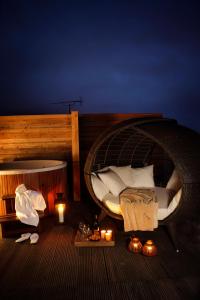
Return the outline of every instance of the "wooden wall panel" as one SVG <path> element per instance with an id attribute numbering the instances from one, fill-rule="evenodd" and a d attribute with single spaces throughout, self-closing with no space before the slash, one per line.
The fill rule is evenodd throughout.
<path id="1" fill-rule="evenodd" d="M 72 134 L 71 131 L 71 115 L 59 114 L 54 115 L 38 115 L 16 116 L 4 116 L 0 117 L 0 162 L 24 159 L 60 159 L 64 160 L 71 159 Z"/>

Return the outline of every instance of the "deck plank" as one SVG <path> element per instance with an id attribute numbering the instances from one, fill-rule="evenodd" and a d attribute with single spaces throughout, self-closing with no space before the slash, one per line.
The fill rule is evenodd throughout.
<path id="1" fill-rule="evenodd" d="M 158 247 L 158 255 L 154 257 L 146 257 L 141 254 L 136 254 L 132 253 L 127 250 L 127 245 L 129 234 L 122 231 L 116 232 L 116 243 L 114 247 L 91 247 L 83 248 L 74 246 L 74 242 L 76 227 L 79 221 L 80 211 L 72 216 L 66 225 L 59 226 L 55 226 L 50 217 L 46 219 L 43 232 L 40 233 L 40 239 L 36 245 L 31 245 L 29 240 L 22 243 L 15 243 L 15 238 L 0 239 L 0 300 L 17 298 L 26 299 L 87 299 L 109 299 L 113 300 L 117 299 L 126 300 L 133 299 L 142 300 L 146 299 L 179 300 L 197 299 L 200 298 L 200 254 L 198 248 L 193 252 L 189 249 L 184 249 L 181 253 L 177 254 L 174 250 L 163 229 L 161 228 L 152 233 L 145 233 L 139 234 L 142 241 L 152 236 Z M 112 222 L 109 218 L 109 227 Z"/>

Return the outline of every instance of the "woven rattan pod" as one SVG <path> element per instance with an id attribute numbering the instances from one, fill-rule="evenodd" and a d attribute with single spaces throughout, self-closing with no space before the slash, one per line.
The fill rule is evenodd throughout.
<path id="1" fill-rule="evenodd" d="M 154 164 L 154 177 L 156 185 L 165 187 L 168 180 L 173 169 L 176 168 L 182 182 L 182 195 L 178 207 L 165 219 L 159 222 L 159 224 L 173 224 L 188 218 L 198 216 L 200 207 L 199 195 L 200 193 L 200 135 L 194 131 L 178 124 L 176 120 L 162 118 L 129 119 L 113 126 L 99 136 L 93 145 L 90 150 L 85 164 L 84 173 L 86 185 L 93 199 L 103 212 L 111 217 L 122 220 L 122 216 L 111 212 L 94 194 L 91 182 L 91 173 L 110 165 L 120 166 L 131 165 L 135 167 L 139 167 L 151 164 Z"/>

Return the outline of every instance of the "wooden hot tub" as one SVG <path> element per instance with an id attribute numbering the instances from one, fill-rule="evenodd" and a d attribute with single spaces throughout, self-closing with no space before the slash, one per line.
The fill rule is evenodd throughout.
<path id="1" fill-rule="evenodd" d="M 47 206 L 47 213 L 52 214 L 54 209 L 54 201 L 56 197 L 56 193 L 63 192 L 65 197 L 67 197 L 67 188 L 66 190 L 67 182 L 66 183 L 67 178 L 66 169 L 67 163 L 63 161 L 53 160 L 27 160 L 25 161 L 17 161 L 5 163 L 0 164 L 0 216 L 4 216 L 8 214 L 4 199 L 3 198 L 11 195 L 15 195 L 15 190 L 17 186 L 23 183 L 29 189 L 39 191 L 41 192 L 46 202 Z"/>

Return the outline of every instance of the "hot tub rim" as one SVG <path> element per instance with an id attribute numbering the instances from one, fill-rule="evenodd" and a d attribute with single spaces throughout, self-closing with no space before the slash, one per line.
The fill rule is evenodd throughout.
<path id="1" fill-rule="evenodd" d="M 31 163 L 36 162 L 57 162 L 55 165 L 47 167 L 27 169 L 23 168 L 19 169 L 13 169 L 15 168 L 8 170 L 0 170 L 0 176 L 3 175 L 11 175 L 24 174 L 28 174 L 44 172 L 52 171 L 64 168 L 67 166 L 67 162 L 62 160 L 48 160 L 42 159 L 44 160 L 22 160 L 10 162 L 1 163 L 1 165 L 6 164 L 15 165 L 16 163 L 18 164 L 23 163 L 27 163 L 27 164 L 31 162 Z"/>

